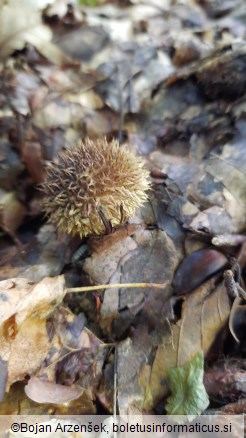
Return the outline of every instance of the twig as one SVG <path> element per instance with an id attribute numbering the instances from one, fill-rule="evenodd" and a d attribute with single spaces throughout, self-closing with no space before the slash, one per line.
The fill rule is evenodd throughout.
<path id="1" fill-rule="evenodd" d="M 117 361 L 117 351 L 115 351 L 114 362 L 114 384 L 113 389 L 114 387 L 113 396 L 113 413 L 115 422 L 117 422 L 117 417 L 116 419 L 117 413 L 117 402 L 118 388 L 118 384 Z M 114 438 L 117 438 L 117 434 L 114 433 Z"/>
<path id="2" fill-rule="evenodd" d="M 238 297 L 244 300 L 246 300 L 246 291 L 242 288 L 238 282 L 234 280 L 234 275 L 232 271 L 233 270 L 226 270 L 223 275 L 224 279 L 225 288 L 226 288 L 228 294 L 231 298 L 235 298 Z"/>
<path id="3" fill-rule="evenodd" d="M 87 292 L 91 291 L 107 289 L 114 288 L 156 288 L 160 289 L 164 288 L 167 284 L 167 282 L 163 283 L 128 283 L 108 284 L 92 286 L 88 286 L 72 288 L 67 288 L 65 293 L 69 293 L 74 292 L 74 293 L 81 292 Z"/>
<path id="4" fill-rule="evenodd" d="M 123 139 L 123 132 L 124 114 L 124 110 L 123 93 L 121 81 L 120 72 L 120 68 L 118 63 L 116 64 L 117 84 L 118 88 L 119 108 L 119 119 L 118 138 L 119 143 L 121 146 Z"/>

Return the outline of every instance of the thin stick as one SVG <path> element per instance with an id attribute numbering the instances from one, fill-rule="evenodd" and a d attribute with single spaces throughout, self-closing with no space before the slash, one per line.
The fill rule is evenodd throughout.
<path id="1" fill-rule="evenodd" d="M 123 136 L 122 129 L 123 131 L 124 115 L 124 111 L 123 92 L 123 87 L 121 83 L 120 72 L 119 64 L 117 62 L 116 66 L 117 82 L 118 89 L 119 107 L 119 121 L 118 136 L 118 140 L 120 145 L 122 144 Z"/>
<path id="2" fill-rule="evenodd" d="M 114 288 L 156 288 L 160 289 L 164 288 L 167 284 L 167 282 L 163 283 L 128 283 L 110 284 L 91 286 L 80 287 L 72 288 L 68 288 L 66 289 L 66 293 L 76 292 L 86 292 L 105 289 Z"/>
<path id="3" fill-rule="evenodd" d="M 114 362 L 114 374 L 113 399 L 113 412 L 115 424 L 117 421 L 117 417 L 116 419 L 117 411 L 117 404 L 118 386 L 118 375 L 117 368 L 118 370 L 117 363 L 117 351 L 115 351 Z M 114 433 L 114 438 L 117 438 L 117 432 Z"/>

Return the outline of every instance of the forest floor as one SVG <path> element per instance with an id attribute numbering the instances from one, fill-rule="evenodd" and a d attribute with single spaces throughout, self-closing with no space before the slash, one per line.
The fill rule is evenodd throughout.
<path id="1" fill-rule="evenodd" d="M 163 414 L 240 413 L 246 412 L 245 306 L 246 254 L 246 6 L 243 0 L 145 0 L 109 2 L 92 7 L 61 0 L 43 2 L 8 0 L 0 5 L 0 351 L 0 414 L 78 414 L 115 413 L 115 408 L 120 414 L 151 413 Z M 45 166 L 70 144 L 87 137 L 117 139 L 143 158 L 150 172 L 151 188 L 148 201 L 125 226 L 121 226 L 108 235 L 81 239 L 59 232 L 47 220 L 42 211 L 42 194 L 38 187 L 45 179 Z M 103 291 L 69 292 L 69 288 L 118 283 L 156 283 L 161 287 L 106 287 Z"/>

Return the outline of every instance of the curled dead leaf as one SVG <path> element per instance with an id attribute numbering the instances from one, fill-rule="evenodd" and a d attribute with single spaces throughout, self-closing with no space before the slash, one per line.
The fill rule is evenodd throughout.
<path id="1" fill-rule="evenodd" d="M 32 376 L 25 388 L 25 392 L 28 397 L 32 400 L 38 403 L 49 403 L 62 404 L 67 403 L 79 397 L 84 393 L 84 389 L 78 386 L 70 387 L 58 384 L 51 382 L 44 381 L 34 376 Z"/>

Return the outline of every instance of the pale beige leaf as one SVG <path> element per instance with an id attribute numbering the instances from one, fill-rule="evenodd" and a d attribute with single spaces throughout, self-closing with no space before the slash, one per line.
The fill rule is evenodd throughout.
<path id="1" fill-rule="evenodd" d="M 74 387 L 70 387 L 58 384 L 51 382 L 45 382 L 34 376 L 30 380 L 25 388 L 25 392 L 29 398 L 38 403 L 50 403 L 61 404 L 69 402 L 79 397 L 84 393 L 84 389 L 78 386 Z"/>
<path id="2" fill-rule="evenodd" d="M 25 216 L 26 212 L 24 205 L 20 203 L 16 196 L 16 192 L 7 192 L 1 189 L 0 190 L 0 225 L 5 231 L 5 232 L 10 234 L 10 235 L 14 234 L 17 229 L 21 224 Z"/>
<path id="3" fill-rule="evenodd" d="M 30 283 L 26 278 L 19 278 L 8 280 L 4 280 L 0 282 L 0 300 L 1 304 L 0 309 L 0 327 L 7 320 L 14 315 L 16 320 L 16 324 L 19 325 L 25 321 L 28 317 L 37 315 L 41 319 L 45 319 L 62 300 L 64 295 L 64 276 L 59 276 L 54 278 L 47 277 L 36 284 Z"/>
<path id="4" fill-rule="evenodd" d="M 62 300 L 64 293 L 64 280 L 63 275 L 55 278 L 45 278 L 35 285 L 22 278 L 0 281 L 0 358 L 8 363 L 8 386 L 12 383 L 17 380 L 23 379 L 25 375 L 35 372 L 47 355 L 50 348 L 50 344 L 49 337 L 46 326 L 46 318 Z"/>
<path id="5" fill-rule="evenodd" d="M 35 2 L 31 0 L 25 0 L 21 2 L 17 0 L 9 0 L 8 3 L 3 5 L 0 11 L 0 43 L 1 57 L 4 58 L 8 57 L 13 51 L 22 49 L 27 42 L 36 46 L 40 45 L 40 42 L 50 41 L 52 34 L 49 28 L 42 23 L 41 14 Z"/>
<path id="6" fill-rule="evenodd" d="M 22 380 L 26 375 L 34 372 L 39 369 L 41 363 L 45 358 L 50 348 L 50 344 L 46 328 L 46 321 L 37 317 L 33 318 L 30 318 L 23 322 L 19 328 L 16 328 L 16 333 L 14 333 L 15 330 L 14 321 L 10 321 L 9 325 L 5 324 L 0 330 L 0 355 L 2 359 L 8 362 L 8 373 L 7 388 L 14 382 L 18 380 Z"/>
<path id="7" fill-rule="evenodd" d="M 27 43 L 29 43 L 40 51 L 40 53 L 51 61 L 60 65 L 68 60 L 68 57 L 55 45 L 51 42 L 52 36 L 52 32 L 49 27 L 43 24 L 42 19 L 42 14 L 36 1 L 29 0 L 25 0 L 21 2 L 18 0 L 10 0 L 0 8 L 0 58 L 5 59 L 15 51 L 23 49 Z"/>

